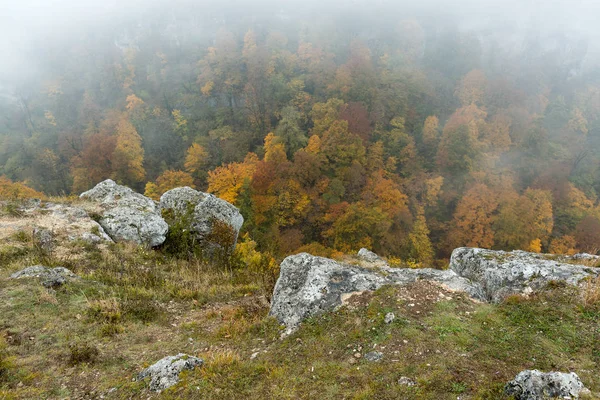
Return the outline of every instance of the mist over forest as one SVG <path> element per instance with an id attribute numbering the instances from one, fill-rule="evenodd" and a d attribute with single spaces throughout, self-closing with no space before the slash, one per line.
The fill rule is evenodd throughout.
<path id="1" fill-rule="evenodd" d="M 242 232 L 257 242 L 259 249 L 280 257 L 301 250 L 329 256 L 368 247 L 382 254 L 429 265 L 448 257 L 454 247 L 469 246 L 571 254 L 600 251 L 600 33 L 597 23 L 600 7 L 596 1 L 377 1 L 203 1 L 28 1 L 3 4 L 0 16 L 0 197 L 9 197 L 25 187 L 47 196 L 77 195 L 109 177 L 155 199 L 173 187 L 188 186 L 213 193 L 239 207 L 245 219 Z"/>

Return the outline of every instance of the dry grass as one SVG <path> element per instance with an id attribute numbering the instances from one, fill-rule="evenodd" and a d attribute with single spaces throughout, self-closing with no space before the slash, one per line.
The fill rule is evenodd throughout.
<path id="1" fill-rule="evenodd" d="M 261 277 L 240 265 L 228 268 L 198 258 L 180 259 L 166 254 L 129 245 L 114 245 L 103 251 L 92 247 L 81 250 L 81 258 L 71 259 L 41 255 L 28 243 L 0 246 L 0 399 L 88 399 L 92 398 L 119 399 L 141 398 L 182 399 L 394 399 L 503 399 L 502 386 L 522 369 L 574 370 L 591 390 L 600 392 L 600 377 L 595 373 L 600 365 L 600 279 L 586 281 L 581 294 L 562 284 L 528 298 L 514 297 L 497 306 L 475 303 L 461 295 L 421 282 L 405 287 L 385 287 L 376 292 L 353 297 L 349 305 L 336 312 L 308 319 L 297 333 L 280 341 L 281 327 L 269 317 Z M 179 353 L 194 355 L 206 360 L 204 367 L 184 373 L 181 383 L 159 395 L 148 392 L 145 383 L 131 380 L 143 368 L 168 355 Z M 37 280 L 8 280 L 10 273 L 37 263 L 66 266 L 82 277 L 53 292 L 42 288 Z M 384 352 L 382 362 L 368 363 L 363 355 L 372 350 Z M 417 380 L 415 388 L 396 384 L 401 375 Z M 396 315 L 395 322 L 385 325 L 383 316 L 390 311 Z"/>
<path id="2" fill-rule="evenodd" d="M 589 308 L 595 306 L 600 305 L 600 277 L 593 279 L 587 279 L 582 285 L 582 303 L 584 307 Z"/>

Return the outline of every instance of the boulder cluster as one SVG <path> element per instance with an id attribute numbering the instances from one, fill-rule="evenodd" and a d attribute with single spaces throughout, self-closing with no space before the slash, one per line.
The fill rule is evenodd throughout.
<path id="1" fill-rule="evenodd" d="M 449 270 L 397 268 L 392 268 L 381 258 L 366 249 L 361 249 L 358 254 L 364 266 L 349 265 L 325 258 L 303 253 L 287 257 L 281 264 L 279 278 L 274 289 L 270 313 L 286 326 L 286 335 L 296 330 L 301 322 L 308 317 L 338 308 L 351 294 L 376 290 L 385 285 L 406 285 L 419 280 L 428 280 L 439 284 L 452 291 L 464 292 L 477 301 L 498 302 L 507 296 L 513 294 L 527 295 L 553 281 L 557 281 L 575 285 L 585 278 L 600 276 L 600 269 L 593 266 L 600 264 L 600 257 L 587 254 L 580 254 L 572 256 L 558 256 L 517 251 L 509 252 L 488 250 L 476 248 L 458 248 L 453 251 Z"/>
<path id="2" fill-rule="evenodd" d="M 131 242 L 152 247 L 159 246 L 165 242 L 170 227 L 165 217 L 173 224 L 184 222 L 188 225 L 183 228 L 193 233 L 199 245 L 211 247 L 218 246 L 235 247 L 238 233 L 244 221 L 238 209 L 229 203 L 212 195 L 195 190 L 189 187 L 181 187 L 170 190 L 163 194 L 159 203 L 109 179 L 98 184 L 93 188 L 81 194 L 81 198 L 97 203 L 101 210 L 98 222 L 114 242 Z M 227 238 L 214 234 L 219 230 L 229 233 Z"/>

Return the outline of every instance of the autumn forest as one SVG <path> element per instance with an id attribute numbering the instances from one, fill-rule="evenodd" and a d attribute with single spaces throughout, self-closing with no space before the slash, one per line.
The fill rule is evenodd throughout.
<path id="1" fill-rule="evenodd" d="M 267 5 L 227 9 L 190 4 L 187 9 L 148 9 L 103 21 L 102 29 L 72 30 L 31 43 L 35 70 L 0 87 L 0 196 L 11 197 L 28 190 L 48 196 L 76 195 L 109 177 L 154 199 L 173 187 L 188 186 L 212 193 L 238 206 L 245 218 L 242 240 L 254 240 L 258 249 L 278 257 L 302 251 L 329 256 L 337 252 L 350 253 L 366 246 L 379 254 L 417 264 L 440 266 L 454 248 L 464 246 L 572 254 L 579 252 L 597 253 L 600 249 L 600 73 L 591 45 L 581 35 L 545 30 L 525 36 L 518 26 L 470 26 L 452 18 L 443 19 L 418 14 L 367 10 L 356 5 L 323 6 L 323 10 Z"/>

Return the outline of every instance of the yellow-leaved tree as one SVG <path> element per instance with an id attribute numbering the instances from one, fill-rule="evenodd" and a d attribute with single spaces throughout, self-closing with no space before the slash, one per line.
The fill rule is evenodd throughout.
<path id="1" fill-rule="evenodd" d="M 117 126 L 116 139 L 116 145 L 112 157 L 112 165 L 113 171 L 112 176 L 115 180 L 127 185 L 135 185 L 144 180 L 146 174 L 143 166 L 144 156 L 144 151 L 142 147 L 142 139 L 133 125 L 126 116 L 122 116 Z"/>

